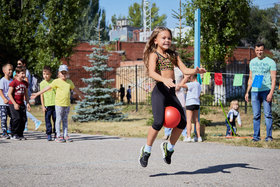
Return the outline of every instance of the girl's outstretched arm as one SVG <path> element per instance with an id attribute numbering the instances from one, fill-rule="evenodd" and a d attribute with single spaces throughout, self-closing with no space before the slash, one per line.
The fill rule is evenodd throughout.
<path id="1" fill-rule="evenodd" d="M 182 61 L 179 56 L 177 56 L 177 60 L 179 69 L 185 74 L 190 75 L 197 74 L 197 73 L 201 74 L 202 73 L 206 73 L 206 70 L 203 68 L 198 68 L 198 67 L 194 69 L 190 68 L 187 68 Z"/>

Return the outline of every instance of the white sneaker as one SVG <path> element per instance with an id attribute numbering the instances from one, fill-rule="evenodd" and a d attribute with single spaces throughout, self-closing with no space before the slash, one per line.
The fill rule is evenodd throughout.
<path id="1" fill-rule="evenodd" d="M 191 137 L 185 137 L 183 141 L 186 142 L 193 142 L 193 138 L 192 140 Z"/>
<path id="2" fill-rule="evenodd" d="M 200 136 L 197 140 L 197 142 L 202 142 L 202 138 Z"/>

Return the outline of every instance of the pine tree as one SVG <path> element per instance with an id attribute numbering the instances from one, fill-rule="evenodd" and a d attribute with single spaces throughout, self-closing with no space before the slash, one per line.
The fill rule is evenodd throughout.
<path id="1" fill-rule="evenodd" d="M 89 54 L 89 61 L 93 65 L 90 67 L 84 67 L 85 70 L 90 73 L 90 78 L 84 78 L 82 79 L 84 83 L 88 84 L 88 86 L 84 88 L 79 89 L 85 94 L 85 98 L 76 105 L 75 112 L 78 114 L 71 117 L 75 121 L 83 122 L 94 121 L 118 121 L 122 120 L 125 116 L 121 113 L 120 109 L 117 108 L 118 104 L 115 104 L 114 98 L 111 96 L 118 90 L 114 88 L 110 88 L 110 83 L 114 81 L 113 79 L 106 79 L 106 72 L 109 72 L 113 70 L 113 68 L 107 66 L 108 56 L 105 51 L 100 44 L 100 46 L 95 42 L 91 42 L 91 45 L 94 45 L 93 49 L 93 53 Z"/>
<path id="2" fill-rule="evenodd" d="M 275 81 L 279 84 L 276 84 L 275 91 L 274 89 L 273 100 L 276 102 L 273 102 L 272 107 L 273 125 L 274 128 L 280 128 L 280 90 L 279 81 Z M 280 51 L 274 50 L 272 50 L 273 56 L 274 54 L 274 59 L 276 60 L 277 66 L 277 75 L 279 75 L 280 69 Z"/>

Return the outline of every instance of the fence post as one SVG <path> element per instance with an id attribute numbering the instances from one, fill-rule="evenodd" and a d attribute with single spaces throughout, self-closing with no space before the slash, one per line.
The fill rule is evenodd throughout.
<path id="1" fill-rule="evenodd" d="M 246 94 L 248 83 L 248 78 L 250 77 L 246 76 L 245 77 L 245 86 L 246 84 L 245 88 L 245 92 Z M 247 74 L 247 59 L 244 59 L 245 69 L 245 74 Z M 245 114 L 247 114 L 247 103 L 245 100 Z"/>
<path id="2" fill-rule="evenodd" d="M 136 112 L 138 112 L 138 90 L 137 87 L 138 89 L 137 76 L 137 65 L 135 65 L 135 78 L 136 92 Z"/>

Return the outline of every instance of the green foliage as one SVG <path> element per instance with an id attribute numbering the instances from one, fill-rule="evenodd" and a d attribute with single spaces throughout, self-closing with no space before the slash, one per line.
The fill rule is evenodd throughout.
<path id="1" fill-rule="evenodd" d="M 173 41 L 175 42 L 176 50 L 184 64 L 189 67 L 192 65 L 193 65 L 193 61 L 191 59 L 193 56 L 193 52 L 188 51 L 187 49 L 190 44 L 191 46 L 191 41 L 189 32 L 188 34 L 187 32 L 185 38 L 182 37 L 182 33 L 181 30 L 185 25 L 182 21 L 183 17 L 182 12 L 181 0 L 180 3 L 180 7 L 178 11 L 172 10 L 173 13 L 172 14 L 173 18 L 177 19 L 179 24 L 177 28 L 181 29 L 178 37 L 174 36 Z"/>
<path id="2" fill-rule="evenodd" d="M 189 4 L 184 4 L 185 10 L 184 14 L 186 18 L 186 24 L 194 28 L 194 14 L 196 9 L 200 7 L 201 13 L 201 34 L 202 38 L 201 42 L 203 62 L 202 63 L 208 71 L 215 71 L 215 72 L 225 65 L 224 61 L 227 55 L 230 55 L 232 51 L 237 45 L 246 32 L 245 31 L 249 21 L 250 1 L 246 0 L 221 0 L 217 1 L 199 0 L 191 0 Z"/>
<path id="3" fill-rule="evenodd" d="M 274 101 L 272 105 L 272 109 L 273 123 L 273 128 L 276 129 L 280 129 L 280 88 L 279 84 L 280 85 L 279 79 L 278 77 L 278 81 L 276 78 L 277 85 L 276 83 L 276 87 L 274 91 L 273 100 Z M 272 52 L 274 56 L 274 58 L 277 64 L 277 74 L 279 77 L 280 70 L 280 51 L 274 50 L 272 50 Z M 278 31 L 280 31 L 279 28 L 278 26 Z M 278 87 L 279 85 L 279 88 Z"/>
<path id="4" fill-rule="evenodd" d="M 125 116 L 121 113 L 119 109 L 115 108 L 119 105 L 115 103 L 114 97 L 112 97 L 114 93 L 118 91 L 118 90 L 114 88 L 110 88 L 110 84 L 115 80 L 111 79 L 106 79 L 106 72 L 112 71 L 113 69 L 107 66 L 108 56 L 103 48 L 105 46 L 98 46 L 96 42 L 92 42 L 91 45 L 94 45 L 93 50 L 93 54 L 92 52 L 89 56 L 92 67 L 83 67 L 90 74 L 90 78 L 82 78 L 83 82 L 87 84 L 88 86 L 84 88 L 79 89 L 85 94 L 85 98 L 81 101 L 77 103 L 75 110 L 77 114 L 72 116 L 72 120 L 82 122 L 95 121 L 118 121 L 122 120 Z"/>
<path id="5" fill-rule="evenodd" d="M 204 118 L 200 118 L 200 125 L 210 126 L 212 122 L 212 120 L 209 120 Z"/>
<path id="6" fill-rule="evenodd" d="M 33 70 L 37 73 L 41 72 L 43 66 L 47 64 L 56 69 L 61 64 L 60 60 L 69 58 L 72 53 L 72 49 L 76 44 L 76 35 L 75 30 L 78 20 L 85 5 L 86 5 L 84 0 L 40 0 L 18 1 L 10 1 L 0 0 L 0 45 L 1 55 L 4 54 L 1 60 L 13 62 L 22 57 L 28 60 L 28 69 L 32 71 Z"/>
<path id="7" fill-rule="evenodd" d="M 142 9 L 143 5 L 142 4 L 134 3 L 133 5 L 129 6 L 129 11 L 128 20 L 130 21 L 130 25 L 134 27 L 139 27 L 139 28 L 143 27 L 142 17 L 143 15 Z M 165 14 L 161 15 L 160 17 L 159 13 L 158 15 L 159 9 L 154 2 L 151 7 L 151 18 L 152 24 L 151 26 L 153 30 L 156 26 L 165 26 L 166 24 L 166 18 L 167 18 Z M 114 14 L 111 19 L 114 25 L 113 21 L 116 21 L 116 17 Z"/>
<path id="8" fill-rule="evenodd" d="M 166 25 L 166 21 L 167 17 L 166 14 L 161 15 L 161 16 L 158 14 L 159 10 L 158 6 L 157 8 L 156 5 L 157 4 L 153 3 L 151 9 L 151 17 L 152 25 L 151 23 L 152 31 L 155 27 L 160 26 L 164 26 Z"/>
<path id="9" fill-rule="evenodd" d="M 250 13 L 250 23 L 247 28 L 245 33 L 246 33 L 245 37 L 243 39 L 243 43 L 248 44 L 252 46 L 258 41 L 262 41 L 265 45 L 266 48 L 269 49 L 279 48 L 280 37 L 277 34 L 277 26 L 279 27 L 280 23 L 279 14 L 280 10 L 280 6 L 279 4 L 275 4 L 275 6 L 271 8 L 265 9 L 259 9 L 259 7 L 252 6 Z"/>
<path id="10" fill-rule="evenodd" d="M 78 24 L 76 28 L 77 38 L 78 40 L 83 41 L 97 40 L 97 28 L 100 16 L 99 1 L 100 0 L 86 0 L 87 4 L 82 13 L 79 20 L 78 19 Z"/>
<path id="11" fill-rule="evenodd" d="M 129 11 L 128 18 L 131 24 L 131 26 L 136 27 L 141 27 L 142 25 L 142 8 L 140 4 L 136 3 L 135 3 L 129 7 Z"/>

